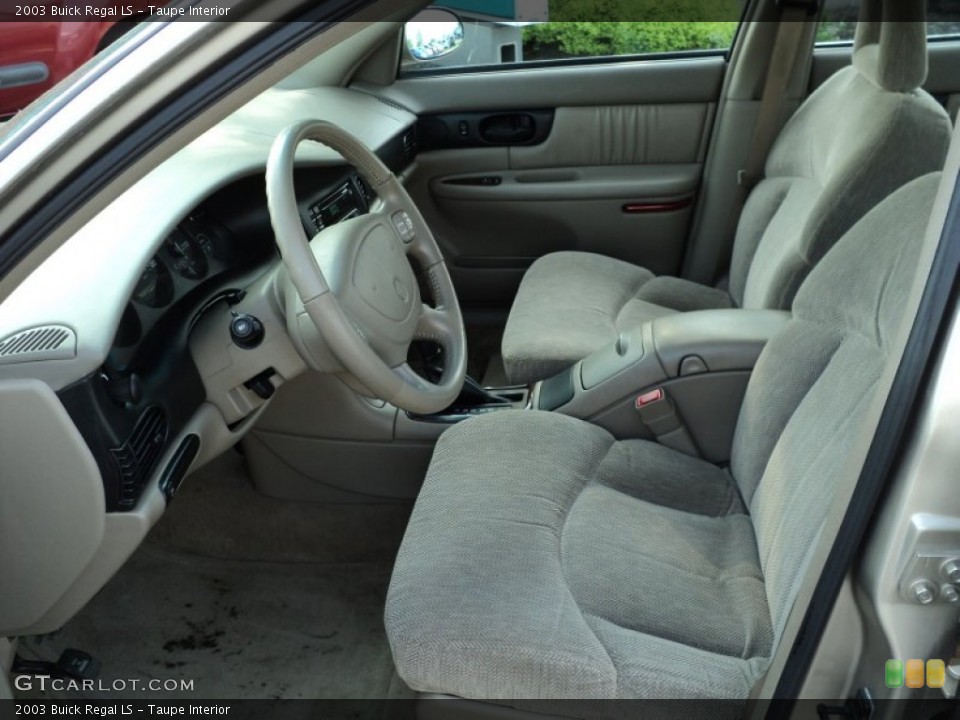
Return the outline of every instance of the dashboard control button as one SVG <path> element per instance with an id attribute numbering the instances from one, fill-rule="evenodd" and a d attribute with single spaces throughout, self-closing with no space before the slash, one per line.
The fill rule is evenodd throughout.
<path id="1" fill-rule="evenodd" d="M 245 314 L 234 314 L 230 324 L 230 333 L 232 341 L 239 347 L 243 349 L 251 349 L 256 347 L 262 342 L 264 335 L 264 329 L 262 324 L 256 317 Z"/>

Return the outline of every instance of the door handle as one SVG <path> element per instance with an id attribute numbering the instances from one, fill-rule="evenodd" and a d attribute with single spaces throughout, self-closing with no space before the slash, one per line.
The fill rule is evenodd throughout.
<path id="1" fill-rule="evenodd" d="M 49 76 L 49 70 L 46 64 L 38 61 L 0 67 L 0 89 L 7 89 L 41 83 L 47 80 Z"/>
<path id="2" fill-rule="evenodd" d="M 492 144 L 520 144 L 532 140 L 536 134 L 536 122 L 533 116 L 527 113 L 505 113 L 486 117 L 480 122 L 479 131 L 480 135 L 483 140 Z"/>

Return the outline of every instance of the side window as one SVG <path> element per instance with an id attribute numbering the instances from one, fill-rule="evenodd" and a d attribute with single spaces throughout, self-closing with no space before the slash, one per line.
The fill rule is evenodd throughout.
<path id="1" fill-rule="evenodd" d="M 828 0 L 825 6 L 817 37 L 818 44 L 841 43 L 848 43 L 853 41 L 860 3 L 855 0 Z M 928 0 L 927 10 L 928 34 L 929 38 L 939 38 L 960 37 L 960 9 L 956 0 Z"/>
<path id="2" fill-rule="evenodd" d="M 431 8 L 433 22 L 418 22 L 419 17 L 407 25 L 400 76 L 447 69 L 463 71 L 519 68 L 531 63 L 552 64 L 619 59 L 701 51 L 726 51 L 732 44 L 746 0 L 716 0 L 700 4 L 698 16 L 687 1 L 661 0 L 638 3 L 634 0 L 600 0 L 592 3 L 581 0 L 438 0 Z M 451 11 L 461 20 L 460 30 L 444 25 L 441 8 Z M 635 17 L 654 17 L 662 21 L 639 21 Z"/>

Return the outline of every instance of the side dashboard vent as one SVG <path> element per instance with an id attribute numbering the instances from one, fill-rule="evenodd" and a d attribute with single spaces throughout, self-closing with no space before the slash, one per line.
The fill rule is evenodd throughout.
<path id="1" fill-rule="evenodd" d="M 169 428 L 167 419 L 162 409 L 156 406 L 151 406 L 144 411 L 127 440 L 121 446 L 110 451 L 116 461 L 120 475 L 120 486 L 118 492 L 117 509 L 129 509 L 133 507 L 163 452 L 166 442 Z"/>
<path id="2" fill-rule="evenodd" d="M 19 332 L 0 340 L 0 364 L 9 364 L 41 360 L 66 359 L 76 356 L 76 336 L 72 330 L 64 326 L 53 325 L 33 328 Z"/>

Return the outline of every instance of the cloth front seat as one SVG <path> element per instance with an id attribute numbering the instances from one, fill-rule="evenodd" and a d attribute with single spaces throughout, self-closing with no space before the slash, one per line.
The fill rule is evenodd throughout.
<path id="1" fill-rule="evenodd" d="M 753 373 L 738 419 L 729 471 L 644 440 L 617 441 L 603 429 L 554 412 L 504 411 L 464 421 L 441 437 L 399 553 L 387 599 L 385 622 L 398 673 L 414 690 L 478 699 L 592 698 L 746 698 L 777 645 L 852 443 L 859 434 L 883 369 L 894 359 L 888 346 L 899 327 L 940 175 L 917 179 L 890 197 L 858 223 L 817 266 L 797 295 L 792 319 L 766 346 Z"/>
<path id="2" fill-rule="evenodd" d="M 736 231 L 728 289 L 723 290 L 672 277 L 656 277 L 644 268 L 596 254 L 577 252 L 558 252 L 537 260 L 524 276 L 506 325 L 501 348 L 506 373 L 512 383 L 523 384 L 550 377 L 617 338 L 619 332 L 660 316 L 684 311 L 732 307 L 788 309 L 803 278 L 838 238 L 879 201 L 910 180 L 943 167 L 952 127 L 946 111 L 920 87 L 927 73 L 926 25 L 922 22 L 880 22 L 880 1 L 863 2 L 864 19 L 858 26 L 852 66 L 837 72 L 806 100 L 780 133 L 766 161 L 765 178 L 754 188 L 745 205 Z M 925 0 L 890 0 L 905 12 L 922 13 Z"/>

